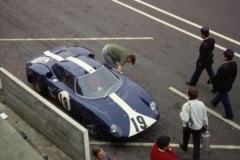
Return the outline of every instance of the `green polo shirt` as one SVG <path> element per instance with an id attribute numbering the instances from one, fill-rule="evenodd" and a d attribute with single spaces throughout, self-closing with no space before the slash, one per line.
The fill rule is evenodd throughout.
<path id="1" fill-rule="evenodd" d="M 127 61 L 128 55 L 129 55 L 128 51 L 124 48 L 115 44 L 108 44 L 107 51 L 108 53 L 115 62 L 119 62 L 119 63 L 122 67 Z"/>

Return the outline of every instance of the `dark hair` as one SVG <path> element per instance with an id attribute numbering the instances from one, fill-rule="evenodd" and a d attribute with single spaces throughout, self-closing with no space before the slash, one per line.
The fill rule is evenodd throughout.
<path id="1" fill-rule="evenodd" d="M 96 157 L 97 155 L 101 150 L 102 149 L 98 146 L 93 146 L 92 149 L 92 155 Z"/>
<path id="2" fill-rule="evenodd" d="M 197 99 L 199 94 L 198 90 L 195 88 L 189 88 L 188 90 L 189 100 Z"/>
<path id="3" fill-rule="evenodd" d="M 161 137 L 157 138 L 157 144 L 158 148 L 163 149 L 165 148 L 163 147 L 167 147 L 169 145 L 171 138 L 168 136 L 159 136 Z"/>
<path id="4" fill-rule="evenodd" d="M 132 63 L 133 66 L 135 63 L 136 59 L 135 55 L 131 55 L 131 54 L 127 57 L 130 58 L 130 59 Z"/>
<path id="5" fill-rule="evenodd" d="M 205 27 L 204 26 L 201 30 L 201 34 L 205 36 L 203 37 L 208 37 L 209 35 L 209 29 Z"/>
<path id="6" fill-rule="evenodd" d="M 223 53 L 225 57 L 226 57 L 228 61 L 231 61 L 233 59 L 234 55 L 235 54 L 231 55 L 229 55 L 226 51 Z"/>

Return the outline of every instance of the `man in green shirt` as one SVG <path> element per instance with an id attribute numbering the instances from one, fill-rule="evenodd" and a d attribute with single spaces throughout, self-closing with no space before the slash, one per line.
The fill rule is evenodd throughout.
<path id="1" fill-rule="evenodd" d="M 131 63 L 133 66 L 136 60 L 136 59 L 135 55 L 129 54 L 127 50 L 124 48 L 118 45 L 114 44 L 108 44 L 106 45 L 105 45 L 102 51 L 104 59 L 105 59 L 106 64 L 107 64 L 113 68 L 117 69 L 120 72 L 122 72 L 122 68 L 125 63 Z"/>

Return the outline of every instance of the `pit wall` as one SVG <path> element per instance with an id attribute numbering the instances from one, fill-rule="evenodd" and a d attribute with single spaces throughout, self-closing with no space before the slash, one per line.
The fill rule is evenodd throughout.
<path id="1" fill-rule="evenodd" d="M 4 68 L 0 68 L 0 86 L 3 92 L 5 99 L 6 105 L 16 112 L 20 116 L 49 139 L 51 141 L 74 160 L 90 160 L 89 142 L 88 131 L 78 123 L 62 111 L 42 97 L 10 73 L 6 70 Z"/>

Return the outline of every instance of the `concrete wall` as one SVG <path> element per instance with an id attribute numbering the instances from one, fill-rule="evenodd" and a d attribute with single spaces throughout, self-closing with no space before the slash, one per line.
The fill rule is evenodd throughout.
<path id="1" fill-rule="evenodd" d="M 2 89 L 5 97 L 5 101 L 7 105 L 13 109 L 16 113 L 22 117 L 35 128 L 37 129 L 62 150 L 72 158 L 76 160 L 90 160 L 89 139 L 87 130 L 74 120 L 56 107 L 40 96 L 34 91 L 11 74 L 3 68 L 0 68 L 0 79 Z"/>

